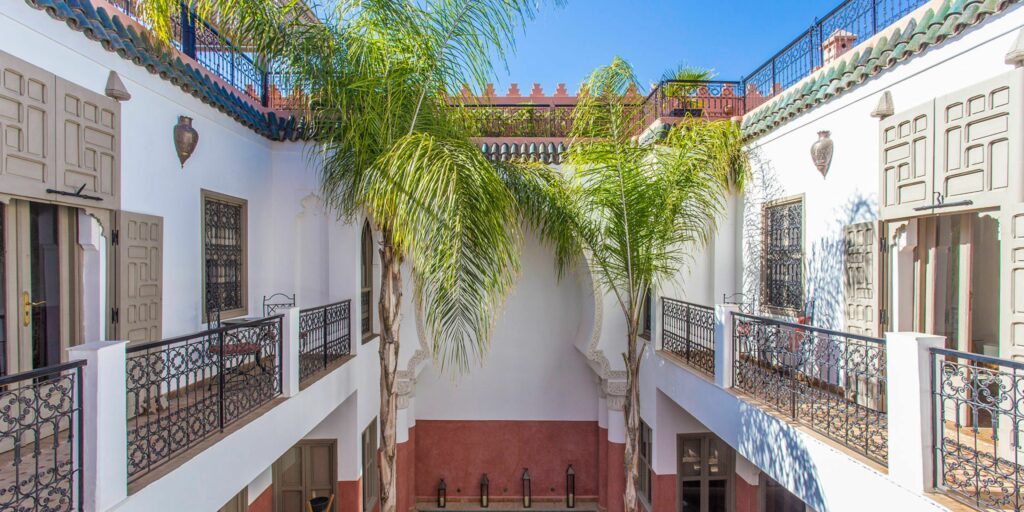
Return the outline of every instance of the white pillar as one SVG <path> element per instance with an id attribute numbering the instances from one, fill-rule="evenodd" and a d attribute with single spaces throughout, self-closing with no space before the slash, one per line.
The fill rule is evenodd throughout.
<path id="1" fill-rule="evenodd" d="M 299 351 L 300 347 L 299 332 L 299 323 L 300 311 L 298 307 L 284 309 L 282 323 L 282 397 L 290 397 L 296 395 L 299 391 L 300 376 L 299 371 Z"/>
<path id="2" fill-rule="evenodd" d="M 903 487 L 914 492 L 924 492 L 932 487 L 934 462 L 933 399 L 931 395 L 931 360 L 930 349 L 944 346 L 944 337 L 915 333 L 891 332 L 886 334 L 886 361 L 888 428 L 888 465 L 890 478 Z"/>
<path id="3" fill-rule="evenodd" d="M 69 348 L 69 359 L 74 360 L 86 360 L 86 365 L 83 371 L 83 431 L 81 439 L 83 445 L 84 459 L 81 466 L 84 490 L 84 512 L 103 512 L 127 498 L 128 475 L 127 470 L 127 440 L 126 341 L 104 341 L 85 344 Z"/>
<path id="4" fill-rule="evenodd" d="M 716 304 L 715 309 L 715 325 L 714 336 L 715 358 L 715 383 L 722 388 L 732 388 L 734 350 L 733 346 L 733 314 L 739 311 L 738 305 L 732 304 Z"/>
<path id="5" fill-rule="evenodd" d="M 82 271 L 81 279 L 82 291 L 82 321 L 83 327 L 82 338 L 87 339 L 103 339 L 105 330 L 106 276 L 105 244 L 101 235 L 102 227 L 96 219 L 83 210 L 79 210 L 78 219 L 78 243 L 82 250 Z"/>

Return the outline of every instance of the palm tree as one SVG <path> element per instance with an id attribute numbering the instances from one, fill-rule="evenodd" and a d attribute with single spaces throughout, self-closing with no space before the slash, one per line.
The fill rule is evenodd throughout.
<path id="1" fill-rule="evenodd" d="M 683 110 L 688 110 L 694 108 L 700 108 L 699 100 L 692 98 L 693 94 L 699 89 L 700 83 L 710 80 L 714 77 L 714 71 L 685 65 L 681 65 L 675 68 L 665 71 L 658 86 L 665 98 L 678 102 Z"/>
<path id="2" fill-rule="evenodd" d="M 641 144 L 636 136 L 648 127 L 635 95 L 630 93 L 637 85 L 632 68 L 618 57 L 609 65 L 595 70 L 588 80 L 587 91 L 573 113 L 573 133 L 565 164 L 570 174 L 564 211 L 572 213 L 569 221 L 558 225 L 573 231 L 588 255 L 592 275 L 615 298 L 626 321 L 626 351 L 622 354 L 628 378 L 624 414 L 627 437 L 625 450 L 626 470 L 625 507 L 628 512 L 635 510 L 639 475 L 639 377 L 641 362 L 650 342 L 640 337 L 643 305 L 651 287 L 659 285 L 684 269 L 691 254 L 709 241 L 730 188 L 740 187 L 748 170 L 737 125 L 727 121 L 713 122 L 686 118 L 653 143 Z"/>
<path id="3" fill-rule="evenodd" d="M 215 17 L 226 33 L 258 54 L 272 56 L 279 67 L 290 72 L 287 88 L 304 92 L 306 134 L 321 166 L 321 190 L 328 204 L 346 219 L 366 212 L 380 230 L 381 287 L 378 306 L 382 443 L 380 471 L 381 511 L 392 512 L 396 509 L 396 377 L 400 345 L 399 326 L 406 268 L 411 269 L 415 307 L 420 308 L 437 363 L 463 372 L 487 353 L 494 318 L 520 270 L 521 221 L 555 243 L 559 268 L 572 262 L 571 237 L 551 227 L 545 198 L 558 181 L 551 170 L 541 165 L 490 162 L 470 140 L 464 117 L 452 111 L 454 98 L 447 93 L 468 84 L 481 85 L 493 74 L 492 58 L 502 59 L 511 48 L 514 33 L 538 12 L 538 0 L 342 0 L 319 21 L 311 21 L 308 8 L 298 0 L 192 0 L 201 17 Z M 163 24 L 179 6 L 179 0 L 146 0 L 144 13 L 156 31 L 166 39 L 171 31 Z"/>

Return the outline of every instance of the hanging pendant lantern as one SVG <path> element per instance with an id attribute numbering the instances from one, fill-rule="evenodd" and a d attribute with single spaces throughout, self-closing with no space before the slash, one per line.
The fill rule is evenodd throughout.
<path id="1" fill-rule="evenodd" d="M 182 168 L 194 151 L 197 145 L 199 137 L 198 133 L 192 125 L 192 118 L 187 116 L 179 116 L 178 121 L 173 130 L 173 140 Z"/>
<path id="2" fill-rule="evenodd" d="M 834 146 L 833 142 L 830 138 L 830 131 L 818 131 L 819 139 L 811 146 L 811 155 L 815 165 L 824 178 L 830 167 L 833 154 L 833 150 Z"/>

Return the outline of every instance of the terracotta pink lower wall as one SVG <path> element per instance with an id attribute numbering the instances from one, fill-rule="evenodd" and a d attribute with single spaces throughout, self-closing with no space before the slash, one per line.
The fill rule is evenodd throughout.
<path id="1" fill-rule="evenodd" d="M 248 508 L 248 512 L 273 512 L 273 486 L 268 486 L 258 497 L 249 504 Z"/>
<path id="2" fill-rule="evenodd" d="M 408 430 L 408 442 L 397 444 L 397 469 L 397 511 L 402 512 L 407 512 L 414 509 L 416 500 L 416 433 L 415 427 Z"/>
<path id="3" fill-rule="evenodd" d="M 338 493 L 337 512 L 362 512 L 362 483 L 360 478 L 354 481 L 338 481 Z"/>
<path id="4" fill-rule="evenodd" d="M 607 469 L 608 463 L 608 431 L 604 428 L 599 428 L 598 438 L 598 449 L 599 481 L 598 486 L 599 506 L 603 509 L 607 509 L 608 501 Z"/>
<path id="5" fill-rule="evenodd" d="M 736 512 L 757 512 L 757 500 L 758 486 L 756 485 L 747 483 L 741 476 L 736 475 L 734 480 L 736 508 Z"/>
<path id="6" fill-rule="evenodd" d="M 610 442 L 607 442 L 608 451 L 607 464 L 605 473 L 607 481 L 607 504 L 605 508 L 609 512 L 622 512 L 624 508 L 625 476 L 625 470 L 624 466 L 625 458 L 625 444 Z"/>
<path id="7" fill-rule="evenodd" d="M 599 429 L 595 421 L 430 421 L 418 420 L 416 425 L 415 444 L 415 492 L 418 497 L 433 500 L 436 496 L 436 488 L 442 476 L 446 482 L 449 499 L 474 498 L 479 495 L 479 482 L 483 473 L 487 473 L 490 483 L 490 495 L 496 498 L 521 496 L 523 468 L 529 468 L 533 497 L 564 497 L 566 469 L 571 462 L 575 470 L 577 495 L 580 499 L 597 497 L 599 492 Z"/>

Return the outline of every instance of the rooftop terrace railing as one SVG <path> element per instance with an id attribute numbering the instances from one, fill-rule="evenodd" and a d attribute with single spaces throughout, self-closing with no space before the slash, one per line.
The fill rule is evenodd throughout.
<path id="1" fill-rule="evenodd" d="M 840 332 L 739 313 L 733 313 L 734 372 L 733 383 L 735 387 L 785 415 L 883 465 L 888 465 L 888 440 L 886 376 L 886 344 L 882 339 Z"/>
<path id="2" fill-rule="evenodd" d="M 329 367 L 331 363 L 350 354 L 351 346 L 351 299 L 322 306 L 299 310 L 299 365 L 300 385 L 325 368 Z"/>
<path id="3" fill-rule="evenodd" d="M 187 56 L 192 58 L 212 73 L 223 80 L 254 101 L 266 107 L 270 107 L 271 93 L 271 82 L 268 78 L 269 66 L 259 63 L 257 57 L 254 53 L 235 44 L 229 39 L 221 34 L 213 25 L 202 18 L 183 1 L 179 12 L 171 19 L 172 39 L 173 46 Z M 138 0 L 108 0 L 127 16 L 139 23 L 145 23 L 139 14 Z M 280 90 L 275 90 L 277 103 L 283 102 Z"/>
<path id="4" fill-rule="evenodd" d="M 851 47 L 870 38 L 915 9 L 925 4 L 929 0 L 846 0 L 823 17 L 817 20 L 804 32 L 742 80 L 742 89 L 747 96 L 755 96 L 756 100 L 748 101 L 747 108 L 752 109 L 808 76 L 825 64 L 824 43 L 835 34 L 853 36 L 847 43 Z"/>
<path id="5" fill-rule="evenodd" d="M 935 417 L 935 487 L 968 504 L 981 510 L 1008 510 L 1021 511 L 1024 507 L 1021 495 L 1024 478 L 1022 446 L 1024 439 L 1024 363 L 946 349 L 931 348 L 933 413 Z"/>
<path id="6" fill-rule="evenodd" d="M 81 511 L 83 504 L 82 453 L 83 411 L 82 398 L 84 361 L 76 361 L 8 376 L 0 377 L 0 511 Z"/>
<path id="7" fill-rule="evenodd" d="M 128 477 L 135 480 L 268 403 L 282 393 L 282 315 L 244 323 L 228 325 L 190 335 L 127 347 L 126 357 L 128 416 L 127 433 Z"/>

